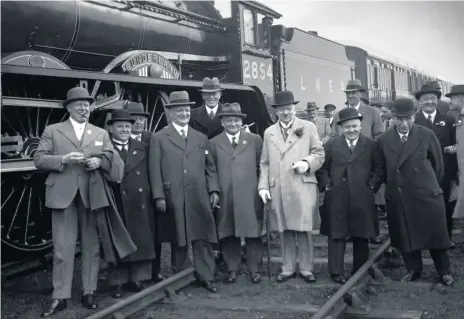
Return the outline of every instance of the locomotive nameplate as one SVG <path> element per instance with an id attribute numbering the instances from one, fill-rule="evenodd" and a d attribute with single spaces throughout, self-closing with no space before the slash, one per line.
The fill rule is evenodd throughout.
<path id="1" fill-rule="evenodd" d="M 129 58 L 123 63 L 121 67 L 124 72 L 128 72 L 139 71 L 141 76 L 149 76 L 172 79 L 179 79 L 180 73 L 176 66 L 172 62 L 160 55 L 156 53 L 152 52 L 141 52 Z"/>

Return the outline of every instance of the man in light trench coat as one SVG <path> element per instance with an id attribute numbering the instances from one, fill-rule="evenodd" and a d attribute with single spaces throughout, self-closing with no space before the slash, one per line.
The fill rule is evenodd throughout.
<path id="1" fill-rule="evenodd" d="M 228 272 L 226 283 L 233 283 L 236 279 L 236 273 L 239 269 L 241 262 L 241 238 L 245 238 L 246 246 L 246 257 L 248 269 L 253 283 L 258 283 L 260 279 L 258 268 L 263 255 L 263 245 L 261 241 L 263 214 L 263 207 L 257 191 L 258 182 L 260 157 L 263 142 L 261 136 L 241 130 L 242 120 L 247 116 L 241 112 L 241 106 L 237 103 L 225 103 L 222 108 L 222 112 L 218 113 L 225 131 L 214 138 L 210 141 L 211 152 L 217 168 L 221 195 L 219 209 L 216 210 L 216 218 L 217 230 L 222 250 L 222 255 L 227 266 Z"/>
<path id="2" fill-rule="evenodd" d="M 315 173 L 322 165 L 324 161 L 324 150 L 318 136 L 316 127 L 313 123 L 296 118 L 295 105 L 299 102 L 294 100 L 293 92 L 287 91 L 276 93 L 274 106 L 279 121 L 265 130 L 260 164 L 259 195 L 265 204 L 269 202 L 269 211 L 270 231 L 276 231 L 281 232 L 283 260 L 282 272 L 277 276 L 277 281 L 283 282 L 296 275 L 296 263 L 298 259 L 300 273 L 304 280 L 308 282 L 316 281 L 313 273 L 314 255 L 312 237 L 311 233 L 318 221 L 318 191 Z M 298 240 L 298 252 L 296 242 Z"/>

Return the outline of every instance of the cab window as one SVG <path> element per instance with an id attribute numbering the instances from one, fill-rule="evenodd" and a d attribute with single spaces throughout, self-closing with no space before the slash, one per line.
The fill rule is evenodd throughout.
<path id="1" fill-rule="evenodd" d="M 254 21 L 253 12 L 248 9 L 244 9 L 243 12 L 244 34 L 244 38 L 245 44 L 252 45 L 250 46 L 254 46 L 256 45 L 255 36 L 255 26 Z"/>

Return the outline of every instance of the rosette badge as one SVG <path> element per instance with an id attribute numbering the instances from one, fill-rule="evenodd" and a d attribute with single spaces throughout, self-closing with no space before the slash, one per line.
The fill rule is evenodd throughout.
<path id="1" fill-rule="evenodd" d="M 446 126 L 446 123 L 443 121 L 441 121 L 435 124 L 438 126 L 439 126 L 443 127 Z"/>
<path id="2" fill-rule="evenodd" d="M 301 138 L 302 137 L 304 133 L 304 128 L 302 127 L 298 127 L 300 128 L 295 129 L 294 133 L 297 137 Z"/>

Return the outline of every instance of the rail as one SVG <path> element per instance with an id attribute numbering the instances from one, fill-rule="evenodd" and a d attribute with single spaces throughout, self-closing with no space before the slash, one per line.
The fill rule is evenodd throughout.
<path id="1" fill-rule="evenodd" d="M 352 288 L 367 275 L 369 270 L 377 261 L 390 246 L 392 241 L 389 238 L 362 267 L 340 288 L 319 310 L 316 314 L 313 315 L 311 319 L 334 319 L 339 315 L 347 308 L 348 304 L 344 300 L 343 304 L 338 304 Z"/>
<path id="2" fill-rule="evenodd" d="M 140 292 L 130 296 L 102 310 L 85 318 L 88 319 L 114 319 L 112 318 L 122 319 L 134 314 L 165 297 L 168 292 L 173 290 L 175 291 L 185 287 L 192 283 L 195 279 L 195 272 L 193 268 L 188 268 Z"/>

